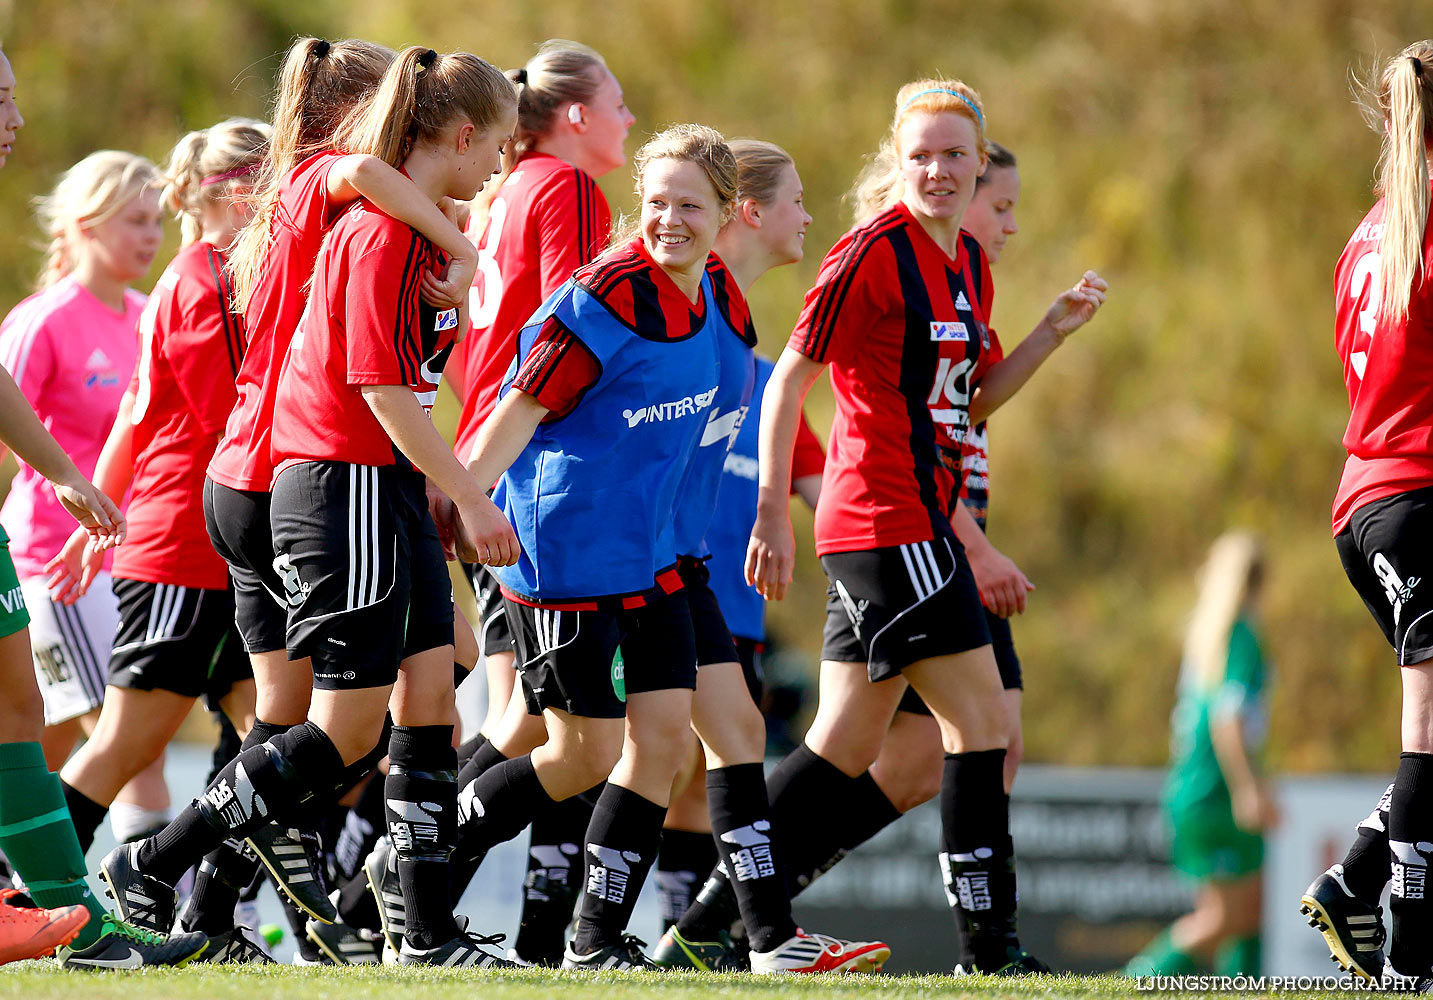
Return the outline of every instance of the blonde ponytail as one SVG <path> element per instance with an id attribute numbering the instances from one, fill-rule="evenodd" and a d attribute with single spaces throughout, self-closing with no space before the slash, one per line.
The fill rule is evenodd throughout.
<path id="1" fill-rule="evenodd" d="M 1215 541 L 1200 574 L 1199 595 L 1186 632 L 1183 654 L 1185 664 L 1203 689 L 1210 689 L 1223 679 L 1228 658 L 1230 636 L 1234 625 L 1247 611 L 1262 584 L 1265 560 L 1260 540 L 1250 532 L 1232 530 Z"/>
<path id="2" fill-rule="evenodd" d="M 236 309 L 246 309 L 270 245 L 275 210 L 282 181 L 292 168 L 313 154 L 334 148 L 338 127 L 353 110 L 371 96 L 395 55 L 391 49 L 365 40 L 349 39 L 332 43 L 314 36 L 293 41 L 285 56 L 277 85 L 273 116 L 273 133 L 267 162 L 254 188 L 255 215 L 240 235 L 227 259 L 234 279 Z"/>
<path id="3" fill-rule="evenodd" d="M 207 129 L 188 133 L 174 147 L 166 171 L 167 183 L 163 195 L 164 204 L 181 220 L 182 242 L 186 245 L 199 238 L 201 228 L 200 217 L 206 204 L 231 194 L 236 181 L 245 181 L 250 184 L 266 160 L 271 129 L 266 123 L 244 118 L 230 118 Z"/>
<path id="4" fill-rule="evenodd" d="M 1384 199 L 1383 228 L 1379 241 L 1380 317 L 1399 323 L 1407 318 L 1412 291 L 1423 281 L 1425 266 L 1423 251 L 1429 212 L 1429 151 L 1433 144 L 1433 39 L 1414 43 L 1388 61 L 1379 75 L 1376 90 L 1364 98 L 1365 111 L 1384 133 L 1375 191 Z"/>

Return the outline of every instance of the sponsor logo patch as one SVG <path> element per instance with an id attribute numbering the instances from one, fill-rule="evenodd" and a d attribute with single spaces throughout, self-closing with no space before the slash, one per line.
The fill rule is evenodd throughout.
<path id="1" fill-rule="evenodd" d="M 950 341 L 957 341 L 964 342 L 970 340 L 966 325 L 962 322 L 956 321 L 931 321 L 930 326 L 930 339 L 935 342 Z"/>

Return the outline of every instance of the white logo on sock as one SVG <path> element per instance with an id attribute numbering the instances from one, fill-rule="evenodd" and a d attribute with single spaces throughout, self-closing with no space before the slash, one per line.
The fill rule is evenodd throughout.
<path id="1" fill-rule="evenodd" d="M 764 819 L 753 824 L 723 833 L 719 836 L 723 843 L 739 848 L 728 855 L 737 881 L 748 881 L 773 876 L 776 870 L 769 837 L 770 823 Z"/>
<path id="2" fill-rule="evenodd" d="M 620 851 L 594 844 L 588 844 L 588 851 L 595 860 L 588 870 L 586 892 L 603 900 L 617 905 L 624 902 L 631 875 L 630 863 L 638 863 L 641 859 L 640 854 L 628 851 Z"/>
<path id="3" fill-rule="evenodd" d="M 1389 839 L 1390 851 L 1396 859 L 1392 864 L 1390 892 L 1395 897 L 1406 899 L 1424 899 L 1426 895 L 1428 855 L 1433 854 L 1433 842 L 1402 842 Z"/>

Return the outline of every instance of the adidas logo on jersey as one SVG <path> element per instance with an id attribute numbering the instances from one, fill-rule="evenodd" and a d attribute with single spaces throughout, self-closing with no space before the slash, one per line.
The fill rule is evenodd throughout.
<path id="1" fill-rule="evenodd" d="M 959 310 L 970 312 L 971 308 L 969 303 L 963 291 L 958 291 L 955 303 L 955 307 Z"/>
<path id="2" fill-rule="evenodd" d="M 968 341 L 969 337 L 966 324 L 956 321 L 931 321 L 930 326 L 930 339 L 935 342 L 948 341 L 958 341 L 963 342 Z"/>
<path id="3" fill-rule="evenodd" d="M 103 351 L 103 350 L 97 347 L 93 351 L 86 362 L 86 368 L 105 368 L 112 367 L 113 363 Z"/>

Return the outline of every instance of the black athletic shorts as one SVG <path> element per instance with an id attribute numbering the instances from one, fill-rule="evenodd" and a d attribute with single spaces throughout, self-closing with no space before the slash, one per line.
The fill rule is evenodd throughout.
<path id="1" fill-rule="evenodd" d="M 992 642 L 974 578 L 960 543 L 940 537 L 931 541 L 868 550 L 827 554 L 820 559 L 830 582 L 821 659 L 840 662 L 867 662 L 870 681 L 876 682 L 892 678 L 910 664 L 925 659 L 968 651 Z"/>
<path id="2" fill-rule="evenodd" d="M 1001 617 L 986 609 L 985 614 L 991 637 L 992 647 L 1003 688 L 1007 690 L 1023 690 L 1023 677 L 1020 661 L 1014 646 L 1009 619 Z M 930 716 L 930 709 L 912 687 L 908 687 L 897 710 Z"/>
<path id="3" fill-rule="evenodd" d="M 762 663 L 762 657 L 765 647 L 764 642 L 734 635 L 733 639 L 746 684 L 755 704 L 761 707 L 764 694 L 764 675 Z"/>
<path id="4" fill-rule="evenodd" d="M 207 696 L 212 708 L 237 681 L 252 678 L 252 669 L 234 624 L 232 591 L 195 588 L 115 577 L 112 584 L 119 606 L 119 624 L 109 662 L 108 685 L 149 691 L 162 690 L 189 697 Z"/>
<path id="5" fill-rule="evenodd" d="M 508 625 L 498 581 L 486 566 L 463 562 L 462 566 L 473 588 L 480 623 L 477 634 L 481 659 L 497 653 L 514 652 L 512 633 Z"/>
<path id="6" fill-rule="evenodd" d="M 538 714 L 547 707 L 585 718 L 624 718 L 627 694 L 696 687 L 696 653 L 690 608 L 681 591 L 654 599 L 641 607 L 614 611 L 561 611 L 522 604 L 504 597 L 506 613 L 513 629 L 518 665 L 530 713 Z"/>
<path id="7" fill-rule="evenodd" d="M 716 596 L 709 586 L 710 574 L 705 560 L 680 555 L 677 566 L 691 613 L 698 667 L 714 664 L 740 662 L 733 638 L 722 613 Z"/>
<path id="8" fill-rule="evenodd" d="M 271 510 L 276 569 L 284 583 L 288 603 L 287 648 L 291 658 L 312 656 L 315 688 L 338 690 L 378 687 L 393 684 L 404 657 L 453 643 L 453 607 L 451 587 L 441 545 L 428 507 L 423 475 L 407 468 L 367 466 L 316 460 L 284 469 L 275 482 Z"/>
<path id="9" fill-rule="evenodd" d="M 283 584 L 274 567 L 274 552 L 270 519 L 271 493 L 264 491 L 241 491 L 231 489 L 206 478 L 203 493 L 206 526 L 213 547 L 229 565 L 234 594 L 234 617 L 246 651 L 260 653 L 285 649 L 287 615 Z"/>
<path id="10" fill-rule="evenodd" d="M 1368 503 L 1356 510 L 1335 541 L 1345 572 L 1394 649 L 1400 666 L 1416 664 L 1433 657 L 1433 487 L 1426 487 Z"/>

